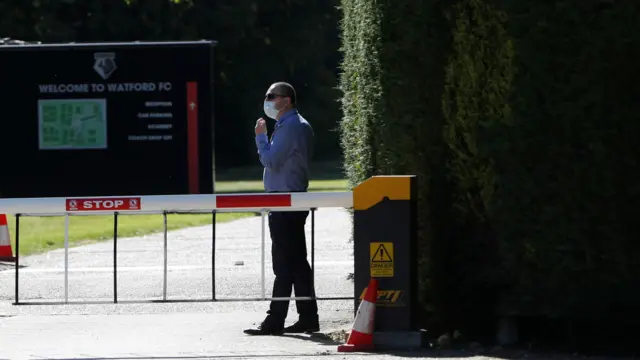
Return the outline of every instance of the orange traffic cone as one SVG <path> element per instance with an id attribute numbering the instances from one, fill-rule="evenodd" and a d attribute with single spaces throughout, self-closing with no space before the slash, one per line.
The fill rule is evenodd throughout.
<path id="1" fill-rule="evenodd" d="M 12 249 L 11 247 L 9 231 L 7 221 L 6 214 L 0 214 L 0 261 L 9 261 L 13 262 L 15 259 L 12 254 Z"/>
<path id="2" fill-rule="evenodd" d="M 353 326 L 346 344 L 340 345 L 338 347 L 338 352 L 354 352 L 372 350 L 373 348 L 373 337 L 375 314 L 377 294 L 378 284 L 377 280 L 372 278 L 370 282 L 365 295 L 358 308 Z"/>

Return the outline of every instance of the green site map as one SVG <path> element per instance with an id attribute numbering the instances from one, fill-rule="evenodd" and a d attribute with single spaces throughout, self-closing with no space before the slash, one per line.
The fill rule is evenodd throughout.
<path id="1" fill-rule="evenodd" d="M 59 100 L 38 100 L 39 114 L 39 129 L 40 149 L 103 149 L 107 147 L 107 132 L 106 99 L 69 99 Z"/>

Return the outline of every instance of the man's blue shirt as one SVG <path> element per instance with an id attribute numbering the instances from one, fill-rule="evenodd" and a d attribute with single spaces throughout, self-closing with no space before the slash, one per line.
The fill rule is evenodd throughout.
<path id="1" fill-rule="evenodd" d="M 310 125 L 296 110 L 292 109 L 283 114 L 276 123 L 270 140 L 266 134 L 256 135 L 256 143 L 260 161 L 264 167 L 263 179 L 265 191 L 270 192 L 294 192 L 307 191 L 309 183 L 309 162 L 311 158 L 313 149 L 313 131 Z"/>

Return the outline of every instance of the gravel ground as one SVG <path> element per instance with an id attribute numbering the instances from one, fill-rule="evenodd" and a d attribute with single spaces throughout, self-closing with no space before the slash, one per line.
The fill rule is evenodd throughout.
<path id="1" fill-rule="evenodd" d="M 219 299 L 260 297 L 262 293 L 261 282 L 261 219 L 257 217 L 216 225 L 216 295 Z M 212 295 L 211 284 L 211 226 L 204 226 L 170 232 L 168 239 L 168 266 L 167 299 L 210 299 Z M 339 209 L 324 209 L 316 213 L 315 270 L 317 296 L 353 296 L 352 282 L 347 280 L 347 275 L 353 271 L 352 245 L 348 241 L 350 224 L 347 213 Z M 118 300 L 132 300 L 161 299 L 163 295 L 163 234 L 153 234 L 148 236 L 118 239 L 117 274 Z M 104 242 L 69 249 L 69 301 L 90 300 L 113 300 L 113 241 Z M 20 301 L 64 301 L 64 250 L 60 249 L 43 254 L 21 258 L 20 283 Z M 14 271 L 0 271 L 0 299 L 13 300 L 14 290 Z M 270 251 L 271 243 L 267 230 L 265 245 L 265 294 L 270 295 L 273 279 Z M 310 224 L 308 220 L 307 225 L 308 249 L 310 246 Z M 336 305 L 343 310 L 345 305 Z"/>
<path id="2" fill-rule="evenodd" d="M 120 356 L 127 353 L 129 345 L 111 342 L 109 332 L 130 338 L 129 330 L 138 327 L 153 334 L 155 330 L 148 330 L 154 324 L 168 321 L 179 324 L 178 329 L 188 325 L 184 332 L 223 339 L 233 336 L 233 341 L 247 342 L 241 330 L 264 319 L 268 303 L 263 301 L 224 301 L 224 299 L 261 297 L 261 219 L 257 217 L 216 225 L 216 296 L 221 302 L 152 304 L 114 304 L 32 305 L 14 306 L 14 273 L 13 266 L 0 268 L 0 317 L 0 344 L 10 339 L 14 352 L 21 348 L 20 356 L 79 357 L 74 351 L 56 353 L 60 343 L 77 346 L 84 345 L 98 349 L 108 347 Z M 168 242 L 167 299 L 210 299 L 212 295 L 211 284 L 211 226 L 204 226 L 170 232 Z M 316 214 L 315 284 L 318 296 L 353 297 L 353 283 L 346 278 L 353 269 L 352 245 L 348 242 L 351 225 L 347 213 L 340 209 L 321 209 Z M 163 299 L 163 237 L 160 233 L 146 236 L 118 239 L 118 256 L 117 289 L 119 301 Z M 69 249 L 69 301 L 113 301 L 113 242 L 108 241 Z M 20 285 L 20 301 L 64 301 L 64 251 L 60 249 L 43 254 L 21 258 Z M 348 328 L 353 318 L 353 301 L 320 301 L 319 307 L 323 331 Z M 270 256 L 270 240 L 267 230 L 265 246 L 265 294 L 270 296 L 273 278 Z M 231 340 L 215 341 L 202 349 L 214 357 L 221 351 L 219 346 L 235 346 Z M 95 330 L 95 340 L 71 341 L 76 337 L 92 332 L 96 321 L 105 326 Z M 326 351 L 308 348 L 318 344 L 303 341 L 305 354 Z M 149 351 L 137 341 L 131 350 L 141 355 Z M 296 320 L 295 302 L 291 302 L 288 323 Z M 180 339 L 179 349 L 191 348 L 189 339 Z M 279 339 L 271 338 L 272 348 L 279 349 Z M 165 335 L 161 329 L 154 326 L 158 340 Z M 310 247 L 310 220 L 307 224 L 308 247 Z M 258 348 L 268 353 L 269 345 Z M 208 328 L 215 323 L 223 324 L 218 327 Z M 64 341 L 59 334 L 67 334 Z M 126 351 L 118 352 L 119 345 Z M 170 346 L 165 352 L 173 353 Z"/>

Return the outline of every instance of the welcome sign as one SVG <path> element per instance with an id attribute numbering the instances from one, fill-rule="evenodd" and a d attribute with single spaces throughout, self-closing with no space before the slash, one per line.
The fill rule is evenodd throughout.
<path id="1" fill-rule="evenodd" d="M 213 51 L 215 43 L 211 41 L 188 42 L 7 45 L 0 47 L 0 62 L 4 80 L 0 85 L 4 89 L 0 102 L 3 111 L 0 144 L 2 159 L 0 174 L 0 197 L 14 197 L 103 196 L 193 194 L 213 193 L 214 174 L 213 105 Z"/>

